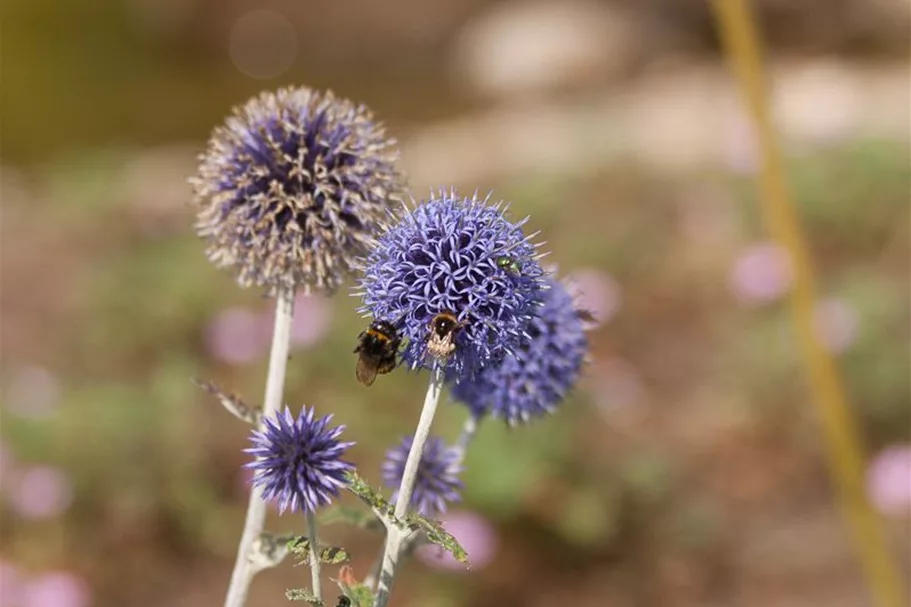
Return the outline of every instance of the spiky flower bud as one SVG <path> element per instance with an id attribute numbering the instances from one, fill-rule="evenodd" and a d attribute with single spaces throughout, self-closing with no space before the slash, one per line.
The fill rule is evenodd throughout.
<path id="1" fill-rule="evenodd" d="M 355 467 L 341 458 L 344 452 L 355 443 L 337 440 L 345 426 L 329 428 L 332 415 L 316 419 L 314 410 L 302 407 L 300 415 L 296 419 L 287 407 L 275 415 L 264 420 L 264 428 L 260 431 L 254 431 L 251 436 L 253 447 L 244 450 L 257 459 L 244 466 L 255 471 L 253 483 L 263 487 L 264 499 L 277 502 L 280 512 L 300 510 L 314 512 L 318 506 L 330 504 L 331 500 L 346 483 L 345 474 Z"/>
<path id="2" fill-rule="evenodd" d="M 436 360 L 444 365 L 447 375 L 457 381 L 472 375 L 484 366 L 505 356 L 518 342 L 539 304 L 543 272 L 536 259 L 536 250 L 521 229 L 527 219 L 514 224 L 506 218 L 500 205 L 489 205 L 487 199 L 461 197 L 454 191 L 441 190 L 405 213 L 401 220 L 381 235 L 377 247 L 367 256 L 365 274 L 360 283 L 360 292 L 364 300 L 361 312 L 376 319 L 391 322 L 406 341 L 401 357 L 413 368 L 430 367 Z"/>
<path id="3" fill-rule="evenodd" d="M 391 201 L 401 199 L 404 183 L 394 164 L 399 152 L 366 107 L 300 86 L 263 93 L 237 108 L 224 124 L 215 128 L 200 162 L 197 175 L 189 180 L 194 187 L 198 234 L 208 242 L 207 255 L 218 266 L 233 269 L 241 286 L 261 286 L 273 293 L 280 289 L 335 290 L 350 269 L 352 260 L 365 254 L 387 218 Z"/>
<path id="4" fill-rule="evenodd" d="M 461 500 L 460 492 L 463 486 L 459 476 L 462 471 L 460 451 L 453 447 L 447 447 L 440 438 L 430 437 L 425 445 L 419 463 L 410 505 L 421 515 L 433 515 L 445 512 L 448 504 Z M 382 477 L 385 485 L 396 490 L 392 497 L 394 501 L 397 497 L 397 490 L 401 483 L 406 462 L 413 443 L 413 436 L 406 436 L 400 444 L 387 452 L 382 468 Z"/>
<path id="5" fill-rule="evenodd" d="M 573 299 L 560 282 L 548 277 L 548 288 L 544 293 L 544 302 L 539 315 L 530 322 L 526 330 L 528 336 L 516 349 L 514 354 L 508 356 L 499 364 L 485 368 L 471 381 L 462 382 L 454 386 L 452 392 L 453 397 L 467 404 L 476 416 L 487 414 L 505 421 L 510 425 L 527 422 L 554 410 L 578 379 L 588 348 L 580 313 L 576 308 Z"/>

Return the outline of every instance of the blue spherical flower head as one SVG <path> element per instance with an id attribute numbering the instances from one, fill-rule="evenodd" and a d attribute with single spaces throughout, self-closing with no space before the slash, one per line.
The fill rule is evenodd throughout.
<path id="1" fill-rule="evenodd" d="M 389 217 L 391 199 L 400 200 L 405 182 L 395 166 L 398 155 L 395 144 L 365 106 L 300 86 L 263 93 L 237 108 L 224 124 L 214 130 L 196 176 L 189 181 L 194 186 L 198 233 L 208 242 L 207 254 L 216 265 L 233 269 L 241 286 L 262 286 L 273 292 L 280 288 L 333 290 L 341 283 L 353 260 L 366 254 Z"/>
<path id="2" fill-rule="evenodd" d="M 339 489 L 346 485 L 345 474 L 355 467 L 341 458 L 344 452 L 355 443 L 338 441 L 345 426 L 330 428 L 331 415 L 317 419 L 314 410 L 303 407 L 299 416 L 295 418 L 287 407 L 274 416 L 264 419 L 264 430 L 252 432 L 251 440 L 254 446 L 244 450 L 257 459 L 244 466 L 254 470 L 254 484 L 262 487 L 264 499 L 277 502 L 280 512 L 301 510 L 313 512 L 321 505 L 327 505 L 338 493 Z"/>
<path id="3" fill-rule="evenodd" d="M 460 197 L 455 191 L 440 191 L 406 212 L 400 220 L 379 237 L 377 246 L 366 259 L 365 272 L 360 285 L 364 304 L 359 310 L 375 319 L 393 322 L 406 344 L 402 351 L 402 359 L 413 368 L 430 367 L 436 360 L 444 365 L 448 377 L 456 381 L 473 375 L 484 366 L 502 358 L 518 343 L 530 320 L 537 313 L 541 297 L 543 272 L 536 260 L 536 248 L 523 233 L 522 227 L 528 219 L 515 223 L 508 220 L 501 205 L 490 205 L 486 199 Z M 448 317 L 455 322 L 440 323 Z"/>
<path id="4" fill-rule="evenodd" d="M 460 451 L 453 447 L 447 447 L 440 438 L 430 437 L 426 442 L 419 464 L 410 506 L 423 515 L 432 515 L 445 512 L 448 504 L 461 500 L 460 493 L 463 485 L 458 476 L 462 472 Z M 400 445 L 388 451 L 381 471 L 384 484 L 396 490 L 393 495 L 393 502 L 397 498 L 397 489 L 401 483 L 407 458 L 414 438 L 409 436 L 404 438 Z"/>
<path id="5" fill-rule="evenodd" d="M 499 364 L 485 368 L 474 380 L 459 383 L 453 387 L 452 395 L 467 405 L 477 417 L 489 412 L 492 417 L 505 420 L 509 425 L 527 422 L 554 410 L 578 379 L 588 350 L 588 346 L 579 312 L 576 308 L 573 299 L 561 283 L 550 278 L 539 316 L 533 318 L 526 330 L 528 335 L 512 354 L 508 356 Z"/>

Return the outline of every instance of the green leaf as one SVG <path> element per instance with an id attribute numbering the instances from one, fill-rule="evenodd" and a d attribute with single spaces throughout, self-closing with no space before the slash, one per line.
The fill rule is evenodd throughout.
<path id="1" fill-rule="evenodd" d="M 406 517 L 405 522 L 410 529 L 421 532 L 425 536 L 426 540 L 441 547 L 448 552 L 459 562 L 470 568 L 467 553 L 454 536 L 447 532 L 440 521 L 435 520 L 416 514 L 411 514 Z"/>
<path id="2" fill-rule="evenodd" d="M 315 606 L 323 607 L 324 605 L 323 601 L 317 598 L 311 593 L 304 589 L 286 589 L 286 595 L 287 599 L 293 601 L 303 601 Z"/>
<path id="3" fill-rule="evenodd" d="M 452 554 L 457 561 L 470 567 L 466 551 L 460 545 L 456 539 L 443 528 L 441 522 L 416 514 L 408 514 L 403 521 L 398 519 L 393 515 L 393 506 L 377 491 L 372 488 L 355 472 L 348 472 L 347 477 L 349 489 L 374 509 L 390 519 L 392 523 L 415 532 L 422 532 L 429 542 L 436 544 Z"/>
<path id="4" fill-rule="evenodd" d="M 296 536 L 287 541 L 287 548 L 292 554 L 300 559 L 299 564 L 304 564 L 309 565 L 310 561 L 310 540 L 305 536 Z M 345 563 L 350 560 L 350 556 L 344 548 L 336 546 L 320 546 L 320 563 L 333 565 Z"/>
<path id="5" fill-rule="evenodd" d="M 347 584 L 339 580 L 333 580 L 336 582 L 343 594 L 339 599 L 338 605 L 344 606 L 343 598 L 350 599 L 350 607 L 372 607 L 375 597 L 371 589 L 367 586 L 361 583 L 357 582 L 352 585 Z"/>

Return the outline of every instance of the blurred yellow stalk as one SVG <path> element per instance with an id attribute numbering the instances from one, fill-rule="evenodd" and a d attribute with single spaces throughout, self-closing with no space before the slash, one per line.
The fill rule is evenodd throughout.
<path id="1" fill-rule="evenodd" d="M 791 203 L 774 131 L 767 107 L 762 65 L 756 28 L 746 0 L 712 0 L 712 6 L 731 66 L 737 77 L 752 118 L 761 162 L 759 183 L 760 203 L 764 220 L 773 237 L 788 252 L 794 266 L 795 284 L 790 302 L 796 332 L 823 427 L 829 462 L 843 509 L 853 532 L 857 548 L 877 604 L 881 607 L 907 607 L 898 574 L 891 559 L 879 519 L 866 498 L 864 477 L 865 469 L 860 436 L 842 388 L 835 363 L 818 341 L 814 328 L 814 310 L 815 300 L 812 269 L 797 215 Z"/>

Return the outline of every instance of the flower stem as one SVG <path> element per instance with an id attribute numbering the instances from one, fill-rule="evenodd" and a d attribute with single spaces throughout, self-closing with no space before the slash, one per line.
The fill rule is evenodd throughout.
<path id="1" fill-rule="evenodd" d="M 320 552 L 318 542 L 316 523 L 314 513 L 308 509 L 306 514 L 309 544 L 310 546 L 310 564 L 313 595 L 318 599 L 322 599 L 320 572 L 321 565 L 320 560 Z"/>
<path id="2" fill-rule="evenodd" d="M 438 363 L 433 368 L 423 407 L 405 466 L 401 483 L 398 492 L 394 513 L 395 517 L 400 520 L 407 514 L 418 470 L 418 466 L 428 437 L 444 381 L 444 374 L 442 365 Z M 393 523 L 388 525 L 383 562 L 374 607 L 383 607 L 387 606 L 399 556 L 408 531 Z"/>
<path id="3" fill-rule="evenodd" d="M 264 418 L 273 416 L 281 406 L 290 339 L 290 332 L 294 303 L 294 292 L 290 290 L 281 290 L 277 296 L 274 328 L 262 414 L 259 426 L 262 430 Z M 250 561 L 251 545 L 262 533 L 266 515 L 266 503 L 262 496 L 262 488 L 254 486 L 251 491 L 247 514 L 224 607 L 242 607 L 246 602 L 250 584 L 255 573 Z"/>
<path id="4" fill-rule="evenodd" d="M 745 0 L 713 0 L 712 5 L 728 57 L 751 115 L 761 160 L 759 179 L 759 203 L 767 226 L 774 238 L 788 251 L 795 268 L 795 283 L 791 298 L 791 314 L 821 422 L 830 466 L 844 514 L 853 531 L 856 548 L 870 585 L 875 604 L 881 607 L 897 607 L 908 604 L 906 592 L 890 556 L 888 545 L 877 515 L 869 503 L 864 491 L 864 458 L 859 428 L 842 387 L 835 363 L 819 342 L 814 332 L 815 292 L 811 259 L 797 214 L 791 201 L 767 101 L 760 49 L 754 19 Z"/>
<path id="5" fill-rule="evenodd" d="M 479 425 L 479 419 L 473 414 L 469 414 L 469 416 L 464 423 L 462 430 L 456 443 L 456 448 L 459 453 L 459 460 L 460 462 L 464 460 L 468 446 L 476 433 Z"/>

